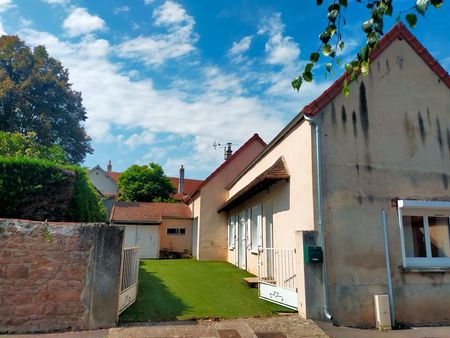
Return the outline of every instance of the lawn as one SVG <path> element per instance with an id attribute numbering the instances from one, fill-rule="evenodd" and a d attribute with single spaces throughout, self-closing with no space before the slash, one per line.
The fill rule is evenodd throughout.
<path id="1" fill-rule="evenodd" d="M 139 275 L 139 292 L 136 302 L 120 316 L 120 321 L 155 321 L 185 319 L 216 318 L 227 318 L 269 316 L 274 315 L 278 312 L 291 312 L 291 310 L 259 299 L 257 289 L 248 287 L 241 279 L 252 275 L 228 263 L 222 262 L 200 262 L 189 259 L 181 259 L 179 260 L 141 260 Z"/>

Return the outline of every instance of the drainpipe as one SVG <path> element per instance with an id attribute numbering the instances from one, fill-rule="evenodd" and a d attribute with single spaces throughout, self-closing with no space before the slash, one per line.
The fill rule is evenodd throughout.
<path id="1" fill-rule="evenodd" d="M 323 313 L 327 320 L 332 320 L 332 316 L 329 311 L 328 292 L 328 283 L 326 267 L 326 262 L 325 245 L 323 205 L 322 186 L 322 166 L 321 159 L 320 136 L 320 125 L 318 121 L 308 116 L 304 115 L 305 120 L 315 127 L 315 146 L 316 168 L 317 209 L 318 211 L 318 223 L 320 239 L 320 245 L 322 249 L 323 253 L 322 274 L 322 279 L 323 309 Z"/>

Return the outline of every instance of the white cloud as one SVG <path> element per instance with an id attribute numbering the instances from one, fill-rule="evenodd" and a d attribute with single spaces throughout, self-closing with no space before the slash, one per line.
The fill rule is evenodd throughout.
<path id="1" fill-rule="evenodd" d="M 193 20 L 192 17 L 187 14 L 185 9 L 179 4 L 175 2 L 169 0 L 162 5 L 156 8 L 153 12 L 153 16 L 156 25 L 172 25 L 190 21 Z"/>
<path id="2" fill-rule="evenodd" d="M 193 159 L 198 159 L 198 168 L 204 167 L 209 170 L 220 162 L 223 154 L 213 150 L 211 145 L 214 140 L 227 141 L 241 144 L 256 132 L 269 140 L 283 125 L 282 110 L 277 106 L 266 102 L 260 98 L 246 94 L 238 74 L 225 73 L 215 66 L 204 67 L 195 80 L 185 80 L 189 85 L 185 88 L 196 88 L 196 92 L 189 92 L 155 89 L 151 79 L 134 81 L 120 68 L 120 64 L 110 60 L 109 55 L 115 47 L 110 45 L 106 40 L 85 37 L 78 43 L 65 42 L 48 33 L 26 29 L 19 32 L 26 42 L 33 46 L 40 44 L 46 45 L 49 54 L 59 59 L 69 70 L 74 89 L 82 92 L 83 103 L 87 110 L 86 129 L 96 142 L 122 142 L 132 147 L 145 142 L 151 149 L 154 135 L 162 133 L 184 137 L 195 134 L 191 158 L 185 162 L 197 167 Z M 141 131 L 127 138 L 118 134 L 117 130 L 125 130 L 137 128 Z M 173 163 L 173 170 L 179 167 L 180 159 L 174 158 L 166 163 Z"/>
<path id="3" fill-rule="evenodd" d="M 175 59 L 186 55 L 195 50 L 194 44 L 199 39 L 193 31 L 195 20 L 190 16 L 186 12 L 179 4 L 168 1 L 157 8 L 153 13 L 155 20 L 155 24 L 165 26 L 168 31 L 166 34 L 156 34 L 149 36 L 141 36 L 125 41 L 118 46 L 118 55 L 122 57 L 139 59 L 147 65 L 158 66 L 171 59 Z"/>
<path id="4" fill-rule="evenodd" d="M 121 6 L 123 7 L 118 7 L 113 9 L 114 14 L 116 14 L 116 15 L 120 13 L 128 12 L 131 9 L 127 6 Z"/>
<path id="5" fill-rule="evenodd" d="M 78 7 L 73 9 L 67 18 L 63 21 L 63 26 L 68 34 L 68 35 L 73 37 L 82 35 L 90 33 L 95 31 L 105 29 L 105 21 L 99 17 L 94 15 L 89 14 L 87 10 L 83 8 Z"/>
<path id="6" fill-rule="evenodd" d="M 49 4 L 60 4 L 62 5 L 67 4 L 71 1 L 69 0 L 41 0 Z"/>
<path id="7" fill-rule="evenodd" d="M 155 0 L 144 0 L 144 2 L 146 5 L 150 4 Z"/>
<path id="8" fill-rule="evenodd" d="M 231 55 L 238 55 L 243 53 L 249 50 L 252 40 L 252 36 L 245 36 L 238 42 L 233 42 L 232 46 L 229 51 L 228 53 Z"/>
<path id="9" fill-rule="evenodd" d="M 154 143 L 155 141 L 155 135 L 152 133 L 147 132 L 143 132 L 140 134 L 134 133 L 123 142 L 132 149 L 133 149 L 140 145 L 149 145 Z"/>
<path id="10" fill-rule="evenodd" d="M 15 5 L 12 0 L 0 0 L 0 12 L 4 12 L 14 7 L 15 7 Z"/>
<path id="11" fill-rule="evenodd" d="M 297 43 L 294 42 L 292 37 L 283 35 L 285 26 L 281 21 L 281 13 L 276 13 L 264 21 L 257 34 L 268 34 L 269 39 L 265 46 L 266 58 L 266 63 L 277 65 L 288 65 L 296 60 L 300 54 L 300 49 Z"/>

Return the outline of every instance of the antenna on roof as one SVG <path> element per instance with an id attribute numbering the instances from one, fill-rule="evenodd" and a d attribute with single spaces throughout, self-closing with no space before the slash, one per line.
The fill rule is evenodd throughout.
<path id="1" fill-rule="evenodd" d="M 213 143 L 213 147 L 216 151 L 218 147 L 219 148 L 223 148 L 224 150 L 224 160 L 228 160 L 232 155 L 233 152 L 230 146 L 237 145 L 230 142 L 225 143 L 227 144 L 221 143 L 217 143 L 215 140 Z"/>

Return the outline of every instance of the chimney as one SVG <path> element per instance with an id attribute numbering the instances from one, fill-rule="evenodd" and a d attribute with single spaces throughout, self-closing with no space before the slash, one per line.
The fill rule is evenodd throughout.
<path id="1" fill-rule="evenodd" d="M 109 162 L 107 166 L 107 172 L 112 172 L 112 164 L 110 159 Z"/>
<path id="2" fill-rule="evenodd" d="M 178 194 L 184 194 L 184 168 L 182 164 L 179 171 L 179 179 L 178 190 Z"/>
<path id="3" fill-rule="evenodd" d="M 227 143 L 227 147 L 225 149 L 224 159 L 227 160 L 231 157 L 233 152 L 232 151 L 231 147 L 232 143 L 228 142 L 230 143 Z"/>

